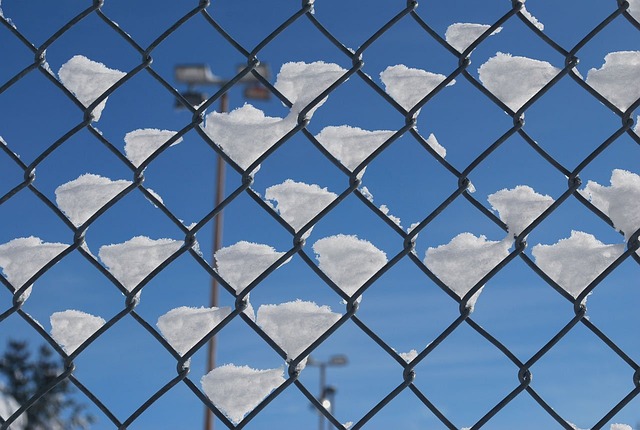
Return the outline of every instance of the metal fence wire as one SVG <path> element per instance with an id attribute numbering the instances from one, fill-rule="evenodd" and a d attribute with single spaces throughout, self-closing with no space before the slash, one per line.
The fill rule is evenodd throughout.
<path id="1" fill-rule="evenodd" d="M 640 394 L 640 367 L 636 360 L 587 317 L 586 297 L 623 264 L 639 264 L 640 230 L 624 231 L 625 246 L 584 288 L 573 294 L 529 255 L 526 237 L 562 207 L 579 205 L 595 215 L 613 231 L 624 230 L 603 207 L 579 190 L 584 186 L 580 174 L 625 135 L 639 145 L 632 114 L 640 103 L 638 99 L 623 108 L 589 84 L 575 69 L 584 49 L 613 23 L 622 21 L 640 31 L 640 23 L 632 16 L 629 1 L 610 1 L 610 13 L 582 35 L 573 47 L 564 47 L 536 25 L 520 1 L 505 2 L 504 15 L 481 31 L 476 39 L 460 52 L 430 25 L 429 8 L 419 9 L 416 0 L 397 5 L 397 14 L 377 29 L 355 50 L 348 48 L 331 30 L 330 20 L 319 17 L 325 2 L 303 1 L 301 7 L 253 47 L 233 37 L 219 21 L 209 0 L 201 1 L 145 46 L 104 12 L 109 1 L 95 0 L 38 46 L 10 19 L 7 1 L 0 19 L 3 40 L 19 43 L 30 52 L 34 60 L 0 84 L 0 100 L 28 77 L 39 74 L 84 113 L 82 121 L 69 129 L 29 163 L 20 155 L 20 144 L 6 137 L 12 123 L 2 122 L 0 132 L 7 139 L 0 147 L 0 155 L 20 169 L 24 177 L 0 197 L 0 222 L 7 233 L 15 228 L 2 215 L 3 207 L 29 193 L 65 224 L 73 243 L 57 251 L 19 283 L 11 282 L 7 262 L 0 259 L 5 274 L 0 280 L 13 298 L 12 303 L 3 302 L 0 324 L 19 317 L 64 359 L 65 370 L 9 416 L 0 417 L 1 429 L 7 429 L 45 394 L 65 379 L 78 388 L 86 400 L 102 412 L 100 428 L 136 428 L 136 422 L 174 387 L 184 385 L 193 393 L 192 401 L 208 407 L 224 428 L 248 428 L 282 394 L 296 389 L 335 429 L 377 428 L 370 421 L 402 393 L 409 393 L 441 423 L 441 428 L 458 429 L 470 423 L 453 423 L 449 412 L 420 387 L 419 364 L 428 360 L 439 347 L 465 326 L 491 344 L 513 365 L 514 387 L 468 428 L 492 428 L 492 420 L 517 399 L 527 397 L 563 429 L 577 428 L 533 387 L 534 365 L 550 354 L 567 335 L 582 326 L 600 340 L 598 347 L 612 352 L 626 364 L 631 388 L 590 428 L 603 429 Z M 507 224 L 471 191 L 474 172 L 515 135 L 523 139 L 540 162 L 567 178 L 566 189 L 518 231 L 508 252 L 472 282 L 473 286 L 460 293 L 415 251 L 418 234 L 428 235 L 428 227 L 446 217 L 447 208 L 462 200 L 474 205 L 473 213 L 507 233 Z M 251 76 L 289 109 L 296 103 L 259 70 L 262 54 L 287 29 L 303 21 L 313 26 L 351 66 L 298 111 L 291 128 L 263 153 L 243 166 L 204 130 L 205 113 L 214 110 L 223 96 Z M 178 373 L 127 417 L 119 416 L 77 376 L 78 358 L 95 342 L 125 319 L 130 317 L 175 359 Z M 354 325 L 396 363 L 396 386 L 350 424 L 342 423 L 301 378 L 305 359 L 349 323 Z M 241 418 L 235 420 L 203 391 L 199 382 L 190 376 L 192 359 L 209 341 L 232 324 L 242 324 L 257 335 L 287 363 L 283 380 Z M 518 355 L 474 319 L 473 304 L 483 285 L 519 260 L 527 267 L 528 276 L 550 288 L 574 307 L 567 323 L 530 356 Z M 124 307 L 73 349 L 63 348 L 35 317 L 26 312 L 31 286 L 57 264 L 73 255 L 82 257 L 125 296 Z M 278 267 L 292 257 L 307 264 L 335 297 L 345 299 L 346 310 L 310 344 L 289 358 L 281 341 L 272 336 L 246 312 L 250 296 Z M 143 288 L 182 255 L 192 259 L 223 287 L 222 295 L 235 301 L 235 308 L 195 344 L 180 353 L 137 308 L 144 302 Z M 408 358 L 400 355 L 371 324 L 358 316 L 367 305 L 366 295 L 390 271 L 408 262 L 423 274 L 424 288 L 440 288 L 438 292 L 459 304 L 459 314 L 428 345 Z M 90 241 L 84 242 L 87 231 L 109 211 L 134 194 L 143 193 L 185 237 L 157 267 L 152 267 L 132 286 L 128 286 L 90 251 Z M 352 291 L 346 293 L 335 279 L 316 263 L 307 240 L 312 229 L 351 197 L 382 221 L 403 248 Z M 221 202 L 193 225 L 187 225 L 144 182 L 144 170 L 187 133 L 195 134 L 241 178 L 241 184 L 227 192 Z M 295 227 L 253 187 L 255 169 L 293 138 L 304 138 L 341 171 L 346 188 L 302 225 Z M 424 213 L 422 219 L 406 232 L 366 195 L 364 170 L 403 137 L 412 139 L 458 183 L 441 202 L 414 202 L 415 206 L 436 208 Z M 289 232 L 293 245 L 239 291 L 198 248 L 198 241 L 206 242 L 201 232 L 228 207 L 243 197 Z M 36 175 L 36 169 L 62 149 L 80 131 L 96 137 L 130 172 L 132 177 L 92 214 L 79 221 L 61 210 Z M 127 83 L 140 74 L 162 85 L 168 98 L 180 104 L 191 113 L 190 122 L 152 151 L 144 161 L 134 165 L 97 126 L 96 113 L 109 96 L 128 91 Z M 620 119 L 621 125 L 573 168 L 566 167 L 528 133 L 524 116 L 551 89 L 569 81 Z M 377 93 L 376 97 L 404 117 L 404 124 L 353 167 L 344 164 L 309 131 L 313 112 L 328 97 L 347 82 L 357 80 Z M 455 80 L 468 83 L 478 95 L 511 117 L 512 125 L 462 168 L 456 167 L 435 150 L 431 141 L 419 132 L 415 122 L 420 111 L 447 97 L 445 88 Z M 470 57 L 499 28 L 515 21 L 523 23 L 534 40 L 564 57 L 564 65 L 525 102 L 517 106 L 504 101 L 474 75 Z M 421 36 L 441 46 L 457 63 L 457 67 L 437 83 L 434 88 L 409 107 L 390 94 L 363 68 L 371 47 L 398 24 L 410 20 L 421 29 Z M 171 77 L 153 68 L 159 46 L 195 18 L 202 19 L 226 44 L 247 60 L 245 66 L 196 108 L 176 89 Z M 138 53 L 141 61 L 87 103 L 67 88 L 49 67 L 46 53 L 56 50 L 56 43 L 89 17 L 98 18 L 119 40 Z M 486 264 L 469 249 L 459 270 Z M 624 331 L 639 340 L 630 315 L 622 315 Z M 2 58 L 3 63 L 12 64 L 13 58 Z M 637 278 L 627 287 L 637 289 Z M 36 284 L 31 296 L 40 294 Z"/>

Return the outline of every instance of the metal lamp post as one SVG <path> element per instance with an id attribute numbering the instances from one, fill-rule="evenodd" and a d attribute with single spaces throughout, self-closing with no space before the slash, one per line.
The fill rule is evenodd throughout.
<path id="1" fill-rule="evenodd" d="M 187 85 L 187 90 L 180 94 L 193 106 L 198 106 L 207 100 L 207 96 L 204 92 L 196 90 L 196 87 L 209 86 L 215 86 L 220 87 L 225 85 L 230 81 L 214 74 L 207 64 L 185 64 L 175 66 L 174 72 L 176 81 Z M 263 86 L 253 74 L 249 73 L 238 81 L 244 86 L 243 96 L 247 99 L 268 100 L 271 93 Z M 217 168 L 215 202 L 215 207 L 219 206 L 224 199 L 225 177 L 225 162 L 218 153 L 217 158 Z M 215 254 L 222 246 L 222 210 L 215 217 L 214 223 L 212 261 L 212 266 L 215 267 Z M 216 343 L 216 338 L 214 335 L 208 344 L 206 374 L 215 367 Z M 218 307 L 218 281 L 212 276 L 210 299 L 210 307 Z M 209 409 L 205 407 L 205 413 L 204 430 L 213 430 L 213 415 Z M 223 113 L 228 112 L 228 93 L 224 92 L 220 98 L 219 112 Z M 255 68 L 262 76 L 268 79 L 271 75 L 267 64 L 260 64 Z M 177 99 L 175 107 L 179 109 L 186 107 Z M 238 71 L 242 70 L 246 66 L 238 66 Z"/>
<path id="2" fill-rule="evenodd" d="M 328 361 L 318 361 L 309 356 L 307 362 L 308 365 L 318 367 L 320 372 L 320 388 L 318 400 L 326 410 L 327 408 L 333 416 L 335 405 L 335 396 L 337 389 L 333 386 L 326 386 L 326 371 L 327 367 L 333 367 L 344 366 L 348 364 L 348 360 L 346 356 L 342 354 L 331 356 Z M 318 412 L 319 417 L 318 430 L 324 430 L 325 417 L 322 413 Z"/>

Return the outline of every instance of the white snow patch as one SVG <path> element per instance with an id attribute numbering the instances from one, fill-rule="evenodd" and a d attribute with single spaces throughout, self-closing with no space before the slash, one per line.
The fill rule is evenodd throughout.
<path id="1" fill-rule="evenodd" d="M 610 429 L 611 430 L 633 430 L 633 429 L 630 425 L 624 424 L 611 424 Z"/>
<path id="2" fill-rule="evenodd" d="M 20 408 L 21 405 L 11 396 L 5 393 L 0 389 L 0 417 L 6 420 L 7 419 Z M 22 430 L 26 429 L 28 423 L 27 420 L 27 414 L 23 413 L 12 423 L 8 430 Z M 2 17 L 2 12 L 0 8 L 0 17 Z"/>
<path id="3" fill-rule="evenodd" d="M 19 154 L 12 150 L 8 147 L 8 143 L 0 136 L 0 145 L 4 145 L 15 157 L 19 159 L 21 158 Z M 33 171 L 35 174 L 35 167 Z"/>
<path id="4" fill-rule="evenodd" d="M 591 69 L 587 74 L 587 83 L 607 99 L 621 110 L 624 111 L 636 101 L 640 96 L 640 51 L 621 51 L 617 52 L 610 52 L 604 58 L 604 64 L 598 69 Z"/>
<path id="5" fill-rule="evenodd" d="M 468 186 L 467 187 L 466 191 L 470 193 L 475 193 L 476 191 L 476 189 L 472 182 L 469 182 Z"/>
<path id="6" fill-rule="evenodd" d="M 403 353 L 399 353 L 399 356 L 408 363 L 409 363 L 413 360 L 418 356 L 418 352 L 414 349 L 413 349 L 408 352 Z"/>
<path id="7" fill-rule="evenodd" d="M 346 294 L 351 296 L 367 281 L 387 263 L 387 255 L 368 241 L 359 239 L 354 235 L 346 235 L 340 234 L 318 240 L 313 246 L 320 269 Z"/>
<path id="8" fill-rule="evenodd" d="M 197 308 L 182 306 L 171 310 L 165 314 L 160 316 L 156 324 L 163 336 L 167 341 L 180 355 L 184 355 L 225 318 L 230 314 L 231 310 L 229 307 L 217 308 L 216 307 L 208 308 L 203 307 Z"/>
<path id="9" fill-rule="evenodd" d="M 55 191 L 57 205 L 75 226 L 79 227 L 112 199 L 131 184 L 131 181 L 123 180 L 117 180 L 113 181 L 108 178 L 92 174 L 85 174 L 80 176 L 76 179 L 59 186 Z"/>
<path id="10" fill-rule="evenodd" d="M 253 306 L 249 301 L 248 295 L 245 299 L 247 306 L 243 312 L 242 310 L 242 313 L 249 317 L 250 320 L 254 322 L 256 321 L 256 314 L 253 308 Z"/>
<path id="11" fill-rule="evenodd" d="M 348 169 L 352 171 L 385 142 L 395 134 L 395 132 L 384 130 L 370 131 L 346 125 L 340 126 L 330 126 L 326 127 L 315 137 L 324 147 Z M 359 177 L 361 177 L 365 170 L 364 168 L 360 173 Z"/>
<path id="12" fill-rule="evenodd" d="M 8 24 L 12 26 L 15 29 L 17 29 L 17 27 L 10 18 L 9 18 L 5 16 L 1 7 L 1 0 L 0 3 L 0 18 L 4 18 Z M 19 421 L 22 421 L 24 415 L 23 415 L 16 421 L 14 421 L 14 424 Z M 26 426 L 26 419 L 25 417 L 23 426 Z"/>
<path id="13" fill-rule="evenodd" d="M 390 212 L 389 208 L 385 205 L 384 204 L 379 207 L 379 208 L 381 212 L 385 215 L 395 224 L 400 228 L 402 229 L 401 220 L 400 218 L 389 213 Z"/>
<path id="14" fill-rule="evenodd" d="M 4 244 L 0 245 L 0 266 L 8 281 L 13 285 L 16 290 L 22 287 L 28 280 L 53 259 L 62 252 L 70 245 L 59 243 L 48 243 L 44 242 L 38 237 L 31 236 L 23 238 L 16 238 Z M 31 291 L 31 286 L 21 296 L 23 300 L 27 299 Z"/>
<path id="15" fill-rule="evenodd" d="M 341 318 L 341 314 L 332 312 L 329 306 L 319 306 L 312 302 L 297 300 L 296 301 L 273 305 L 263 305 L 258 309 L 256 322 L 286 353 L 289 361 L 294 359 L 298 356 Z M 306 358 L 301 363 L 302 367 L 306 362 Z"/>
<path id="16" fill-rule="evenodd" d="M 454 23 L 448 27 L 445 33 L 446 41 L 459 52 L 462 53 L 474 42 L 491 27 L 490 25 L 471 23 Z M 501 31 L 503 27 L 499 27 L 490 35 L 495 35 Z"/>
<path id="17" fill-rule="evenodd" d="M 624 252 L 625 245 L 621 244 L 604 244 L 590 234 L 578 231 L 572 231 L 571 236 L 552 245 L 545 245 L 539 244 L 533 247 L 532 251 L 536 264 L 553 280 L 575 298 L 599 275 Z"/>
<path id="18" fill-rule="evenodd" d="M 574 424 L 570 422 L 567 423 L 572 427 L 573 430 L 591 430 L 589 429 L 583 429 Z"/>
<path id="19" fill-rule="evenodd" d="M 365 185 L 358 189 L 361 193 L 369 202 L 373 203 L 374 199 L 373 195 L 372 194 Z"/>
<path id="20" fill-rule="evenodd" d="M 47 61 L 44 61 L 41 66 L 43 69 L 53 77 L 55 77 L 55 74 L 51 68 L 51 67 Z"/>
<path id="21" fill-rule="evenodd" d="M 52 338 L 64 349 L 67 354 L 71 354 L 83 343 L 107 322 L 104 319 L 78 310 L 65 310 L 67 311 L 53 313 L 50 318 Z"/>
<path id="22" fill-rule="evenodd" d="M 416 223 L 412 223 L 407 229 L 407 233 L 411 233 L 414 229 L 420 225 L 420 222 L 414 222 Z"/>
<path id="23" fill-rule="evenodd" d="M 127 74 L 115 69 L 108 68 L 104 64 L 93 61 L 81 55 L 76 55 L 62 65 L 58 73 L 62 84 L 73 93 L 86 108 L 106 91 Z M 106 104 L 107 98 L 106 98 L 94 108 L 92 113 L 94 121 L 98 121 Z"/>
<path id="24" fill-rule="evenodd" d="M 297 231 L 309 222 L 320 212 L 338 197 L 335 193 L 328 191 L 327 188 L 321 188 L 317 185 L 298 182 L 289 179 L 281 184 L 275 185 L 266 189 L 265 195 L 266 199 L 276 202 L 275 208 L 286 222 Z"/>
<path id="25" fill-rule="evenodd" d="M 246 298 L 247 307 L 244 309 L 243 313 L 247 316 L 248 316 L 250 320 L 255 322 L 255 312 L 253 307 L 251 303 L 249 301 L 248 303 L 248 298 Z"/>
<path id="26" fill-rule="evenodd" d="M 610 186 L 604 186 L 590 180 L 581 192 L 588 199 L 599 209 L 611 219 L 616 229 L 624 233 L 625 239 L 629 240 L 632 234 L 640 228 L 640 176 L 634 173 L 625 170 L 617 169 L 612 171 Z"/>
<path id="27" fill-rule="evenodd" d="M 524 4 L 520 11 L 526 19 L 530 21 L 535 27 L 541 31 L 545 30 L 544 29 L 544 24 L 542 23 L 525 8 Z"/>
<path id="28" fill-rule="evenodd" d="M 181 247 L 184 242 L 171 239 L 162 239 L 154 240 L 144 236 L 136 236 L 126 242 L 102 246 L 99 251 L 100 258 L 114 277 L 129 291 L 136 287 L 141 281 Z"/>
<path id="29" fill-rule="evenodd" d="M 151 188 L 147 188 L 147 191 L 161 203 L 163 204 L 164 203 L 162 197 L 152 189 Z M 156 204 L 155 203 L 145 196 L 146 199 L 152 204 L 157 208 Z"/>
<path id="30" fill-rule="evenodd" d="M 97 258 L 90 249 L 87 243 L 85 242 L 83 242 L 80 246 L 80 248 L 92 257 L 97 260 Z"/>
<path id="31" fill-rule="evenodd" d="M 256 370 L 246 366 L 236 366 L 231 363 L 223 366 L 215 368 L 200 380 L 205 393 L 215 406 L 219 408 L 234 424 L 238 424 L 244 417 L 248 413 L 261 403 L 260 402 L 285 381 L 283 369 Z"/>
<path id="32" fill-rule="evenodd" d="M 286 253 L 277 251 L 269 245 L 252 243 L 245 241 L 240 241 L 233 245 L 222 248 L 215 252 L 214 258 L 216 263 L 216 270 L 238 293 L 242 292 L 246 287 Z M 287 264 L 288 260 L 282 264 Z"/>
<path id="33" fill-rule="evenodd" d="M 511 109 L 515 112 L 528 101 L 561 71 L 547 62 L 520 56 L 514 56 L 499 52 L 478 68 L 480 80 L 484 86 Z"/>
<path id="34" fill-rule="evenodd" d="M 295 117 L 289 116 L 284 119 L 277 117 L 265 116 L 264 112 L 249 104 L 245 105 L 228 113 L 211 112 L 206 118 L 205 131 L 212 140 L 221 147 L 226 154 L 243 169 L 246 169 L 288 132 L 295 127 Z"/>
<path id="35" fill-rule="evenodd" d="M 326 63 L 321 61 L 311 63 L 297 62 L 291 62 L 283 64 L 277 76 L 275 88 L 283 94 L 293 105 L 291 109 L 291 115 L 297 116 L 298 113 L 335 82 L 341 78 L 347 71 L 338 65 L 333 63 Z M 311 117 L 317 108 L 325 102 L 327 98 L 326 97 L 309 111 L 308 116 Z"/>
<path id="36" fill-rule="evenodd" d="M 390 214 L 390 209 L 383 203 L 378 209 L 385 215 L 395 224 L 402 229 L 401 220 L 399 217 Z M 363 186 L 358 189 L 366 199 L 373 204 L 374 202 L 374 197 L 367 187 Z"/>
<path id="37" fill-rule="evenodd" d="M 146 129 L 137 129 L 126 134 L 124 138 L 125 144 L 124 148 L 126 157 L 131 161 L 134 166 L 138 167 L 150 156 L 166 142 L 174 136 L 177 132 L 173 131 L 148 128 Z M 169 146 L 173 146 L 181 142 L 184 138 L 180 137 L 173 143 Z"/>
<path id="38" fill-rule="evenodd" d="M 628 0 L 629 6 L 628 11 L 635 20 L 640 22 L 640 0 Z"/>
<path id="39" fill-rule="evenodd" d="M 588 72 L 586 82 L 618 108 L 623 111 L 630 107 L 640 96 L 640 51 L 621 51 L 608 53 L 605 57 L 605 61 L 600 69 L 591 68 Z"/>
<path id="40" fill-rule="evenodd" d="M 380 73 L 380 77 L 385 86 L 385 91 L 405 109 L 410 110 L 420 101 L 438 86 L 442 82 L 446 79 L 445 75 L 438 74 L 415 68 L 410 68 L 401 64 L 394 66 L 390 66 Z M 452 80 L 447 86 L 453 85 L 456 80 Z"/>
<path id="41" fill-rule="evenodd" d="M 446 156 L 446 150 L 442 145 L 441 146 L 433 133 L 431 133 L 426 140 L 427 143 L 440 157 L 445 158 Z"/>
<path id="42" fill-rule="evenodd" d="M 501 241 L 490 241 L 483 235 L 478 237 L 470 233 L 466 232 L 456 236 L 447 244 L 427 249 L 424 262 L 427 267 L 445 284 L 462 299 L 471 289 L 477 283 L 506 257 L 508 256 L 512 241 L 508 238 Z M 468 305 L 473 309 L 476 301 L 484 286 L 470 298 Z"/>
<path id="43" fill-rule="evenodd" d="M 499 214 L 500 218 L 507 226 L 510 234 L 517 236 L 550 206 L 554 203 L 554 199 L 547 195 L 538 194 L 533 188 L 523 185 L 519 185 L 512 189 L 504 189 L 488 196 L 488 201 Z"/>

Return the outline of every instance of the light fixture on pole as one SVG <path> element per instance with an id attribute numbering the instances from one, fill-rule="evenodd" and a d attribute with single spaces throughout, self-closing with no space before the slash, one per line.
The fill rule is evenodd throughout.
<path id="1" fill-rule="evenodd" d="M 196 108 L 207 100 L 207 94 L 201 91 L 197 91 L 194 87 L 211 86 L 223 87 L 231 80 L 221 78 L 213 73 L 207 64 L 184 64 L 175 66 L 174 72 L 176 81 L 187 85 L 187 91 L 181 93 L 187 102 Z M 244 98 L 251 99 L 268 100 L 271 94 L 252 73 L 248 73 L 238 81 L 244 88 Z M 224 198 L 225 162 L 218 153 L 217 158 L 217 168 L 215 202 L 215 207 L 219 206 Z M 214 218 L 212 266 L 215 267 L 214 255 L 222 247 L 222 210 Z M 216 338 L 214 335 L 208 344 L 206 374 L 215 367 L 216 343 Z M 210 300 L 210 307 L 218 307 L 218 281 L 212 276 Z M 213 415 L 209 409 L 205 407 L 205 413 L 204 430 L 213 430 Z M 224 92 L 220 97 L 219 113 L 228 112 L 228 92 Z M 259 64 L 254 68 L 264 79 L 269 79 L 270 73 L 267 64 Z M 176 99 L 175 106 L 179 109 L 186 108 L 180 100 Z M 237 69 L 239 74 L 246 66 L 239 65 Z"/>
<path id="2" fill-rule="evenodd" d="M 205 85 L 218 84 L 224 81 L 221 78 L 213 74 L 209 66 L 205 64 L 184 64 L 182 65 L 177 65 L 174 70 L 176 81 L 194 86 L 197 85 Z"/>
<path id="3" fill-rule="evenodd" d="M 181 64 L 174 67 L 174 74 L 176 81 L 187 85 L 187 90 L 180 93 L 191 106 L 196 107 L 206 101 L 208 97 L 206 93 L 196 90 L 195 87 L 214 86 L 220 87 L 225 85 L 230 81 L 214 74 L 208 64 Z M 270 91 L 260 83 L 253 73 L 246 73 L 238 82 L 244 87 L 243 96 L 246 99 L 261 100 L 269 100 L 271 95 Z M 267 64 L 261 63 L 254 67 L 253 69 L 266 79 L 270 79 L 270 70 Z M 180 100 L 176 99 L 175 106 L 178 110 L 186 108 Z M 243 72 L 245 65 L 238 65 L 236 69 L 237 73 Z M 221 105 L 223 100 L 227 93 L 224 93 L 221 97 Z"/>

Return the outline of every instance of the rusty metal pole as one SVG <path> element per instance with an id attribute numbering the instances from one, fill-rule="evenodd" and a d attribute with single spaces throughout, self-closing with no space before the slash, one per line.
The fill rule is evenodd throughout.
<path id="1" fill-rule="evenodd" d="M 221 156 L 217 154 L 217 171 L 216 180 L 215 207 L 218 207 L 222 202 L 224 198 L 225 180 L 225 163 Z M 221 210 L 214 219 L 213 241 L 212 262 L 212 267 L 215 267 L 215 252 L 221 248 L 222 244 L 222 236 L 223 214 Z M 208 346 L 206 374 L 215 368 L 216 344 L 216 335 L 210 339 Z M 212 276 L 211 284 L 210 307 L 218 307 L 218 281 Z M 213 430 L 214 426 L 214 417 L 212 412 L 205 406 L 205 413 L 204 430 Z M 219 112 L 224 113 L 228 112 L 228 96 L 225 92 L 220 98 Z"/>

